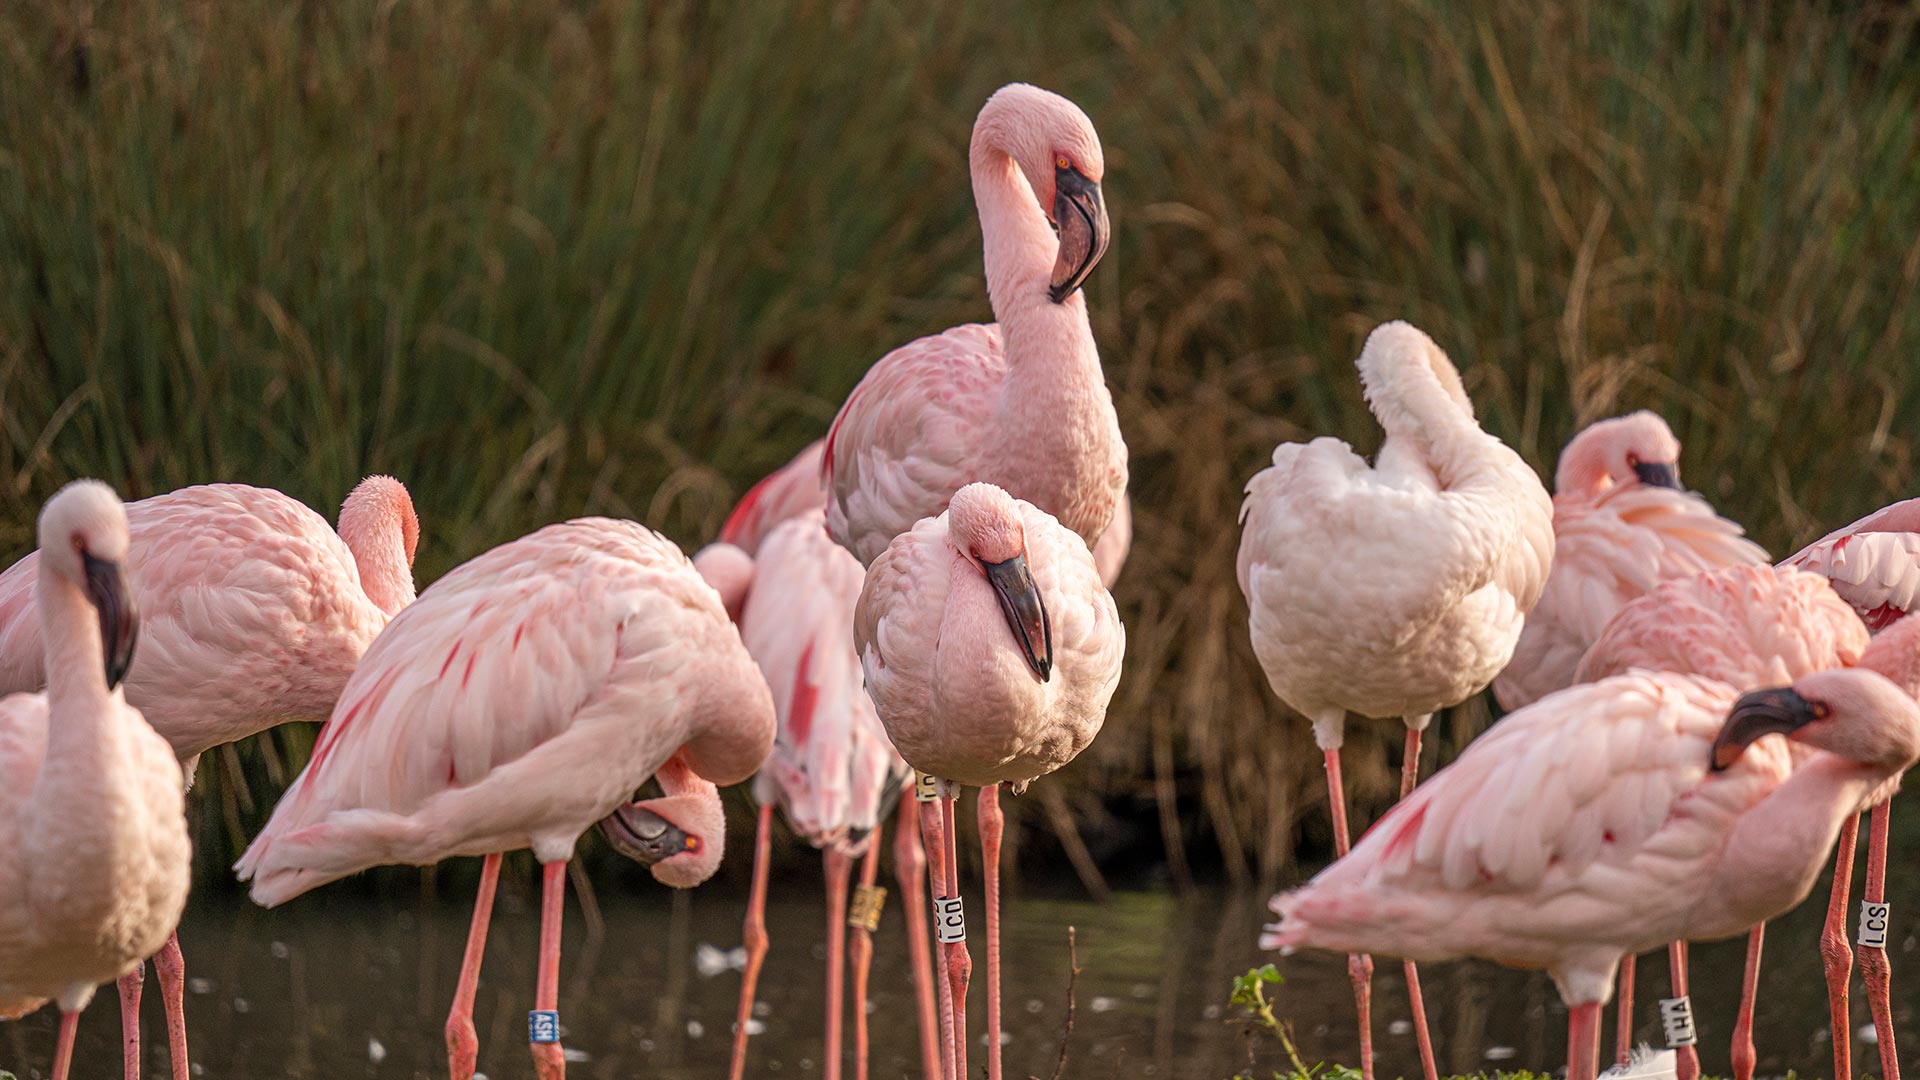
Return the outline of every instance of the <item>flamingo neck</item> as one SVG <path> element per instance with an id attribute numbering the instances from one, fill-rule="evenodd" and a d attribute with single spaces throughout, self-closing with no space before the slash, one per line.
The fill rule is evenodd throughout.
<path id="1" fill-rule="evenodd" d="M 1563 451 L 1557 464 L 1554 482 L 1554 495 L 1581 498 L 1592 498 L 1614 486 L 1612 479 L 1603 459 L 1602 448 L 1597 441 L 1587 437 L 1590 428 L 1576 437 Z"/>
<path id="2" fill-rule="evenodd" d="M 391 617 L 414 600 L 416 592 L 401 522 L 397 514 L 385 513 L 342 513 L 338 534 L 353 555 L 363 591 L 369 600 Z"/>
<path id="3" fill-rule="evenodd" d="M 119 692 L 106 687 L 103 644 L 98 614 L 81 589 L 54 569 L 43 553 L 36 593 L 37 612 L 42 626 L 49 718 L 46 753 L 39 775 L 46 783 L 38 789 L 43 796 L 50 791 L 62 802 L 89 801 L 104 787 L 111 787 L 108 766 L 120 756 L 111 752 L 119 716 Z"/>
<path id="4" fill-rule="evenodd" d="M 1920 617 L 1906 616 L 1872 638 L 1857 665 L 1877 672 L 1901 688 L 1911 697 L 1920 698 Z"/>
<path id="5" fill-rule="evenodd" d="M 1871 767 L 1824 750 L 1812 755 L 1745 815 L 1722 860 L 1721 889 L 1707 890 L 1703 895 L 1720 895 L 1719 903 L 1754 921 L 1773 917 L 1804 898 L 1822 867 L 1844 820 L 1861 812 L 1872 795 L 1886 784 L 1888 771 Z"/>
<path id="6" fill-rule="evenodd" d="M 1509 451 L 1484 433 L 1475 420 L 1455 372 L 1449 367 L 1446 380 L 1435 370 L 1435 361 L 1427 356 L 1396 352 L 1383 357 L 1363 353 L 1360 365 L 1367 403 L 1387 435 L 1379 457 L 1383 467 L 1402 467 L 1416 463 L 1432 473 L 1441 490 L 1450 491 L 1489 486 L 1503 490 L 1506 483 L 1503 471 Z"/>

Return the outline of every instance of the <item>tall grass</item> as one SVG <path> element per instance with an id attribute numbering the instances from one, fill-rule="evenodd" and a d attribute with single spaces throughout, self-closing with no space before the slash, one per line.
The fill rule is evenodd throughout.
<path id="1" fill-rule="evenodd" d="M 1095 118 L 1107 151 L 1115 243 L 1087 291 L 1134 462 L 1137 544 L 1118 593 L 1132 641 L 1127 674 L 1103 738 L 1058 784 L 1099 845 L 1171 851 L 1175 866 L 1245 877 L 1284 868 L 1301 834 L 1323 841 L 1318 755 L 1263 686 L 1232 571 L 1240 486 L 1278 442 L 1327 432 L 1375 445 L 1350 363 L 1371 324 L 1401 315 L 1427 328 L 1461 363 L 1485 423 L 1543 469 L 1578 424 L 1641 405 L 1662 411 L 1686 442 L 1686 477 L 1778 553 L 1912 488 L 1920 335 L 1920 9 L 1882 4 L 1247 3 L 1126 0 L 1095 6 L 539 2 L 115 3 L 20 0 L 0 7 L 0 554 L 26 549 L 37 503 L 73 474 L 103 475 L 132 497 L 217 478 L 272 485 L 329 510 L 363 472 L 392 471 L 412 487 L 424 525 L 420 580 L 542 522 L 587 511 L 634 516 L 696 546 L 747 484 L 818 434 L 867 364 L 901 340 L 987 315 L 964 158 L 971 115 L 997 84 L 1028 79 L 1070 94 Z M 209 782 L 216 844 L 263 814 L 303 736 L 230 752 Z M 1379 737 L 1350 741 L 1353 796 L 1378 804 L 1392 781 Z M 1445 730 L 1456 746 L 1485 718 L 1477 706 Z"/>

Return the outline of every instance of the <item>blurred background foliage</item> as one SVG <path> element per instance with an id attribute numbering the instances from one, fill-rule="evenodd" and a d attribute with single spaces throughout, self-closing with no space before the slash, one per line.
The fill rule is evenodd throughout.
<path id="1" fill-rule="evenodd" d="M 1485 423 L 1543 471 L 1579 424 L 1640 406 L 1660 410 L 1685 442 L 1685 477 L 1778 555 L 1891 499 L 1913 494 L 1920 332 L 1920 7 L 1895 4 L 1363 0 L 1304 4 L 1117 0 L 1103 5 L 635 2 L 631 0 L 168 0 L 139 4 L 17 0 L 0 6 L 0 556 L 28 550 L 37 504 L 73 475 L 100 475 L 134 498 L 213 479 L 276 486 L 330 514 L 361 474 L 389 471 L 410 485 L 423 523 L 418 580 L 548 521 L 588 512 L 633 516 L 696 548 L 746 487 L 818 434 L 871 361 L 909 338 L 989 316 L 964 156 L 973 113 L 998 84 L 1032 80 L 1078 100 L 1103 135 L 1115 239 L 1087 294 L 1133 459 L 1135 554 L 1116 591 L 1131 638 L 1127 671 L 1103 736 L 1078 764 L 1011 805 L 1035 869 L 1078 834 L 1091 861 L 1122 880 L 1271 879 L 1327 847 L 1319 754 L 1269 692 L 1251 654 L 1233 568 L 1240 487 L 1279 442 L 1332 432 L 1369 451 L 1379 442 L 1350 364 L 1367 329 L 1391 316 L 1421 324 L 1459 361 Z M 304 757 L 312 732 L 286 729 L 220 753 L 203 768 L 195 825 L 202 850 L 235 854 Z M 1361 824 L 1391 796 L 1397 729 L 1358 724 L 1347 757 Z M 1445 756 L 1487 721 L 1477 703 L 1438 727 Z"/>

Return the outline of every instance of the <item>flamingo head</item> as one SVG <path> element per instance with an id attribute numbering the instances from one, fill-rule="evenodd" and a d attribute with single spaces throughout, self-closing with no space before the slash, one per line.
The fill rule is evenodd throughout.
<path id="1" fill-rule="evenodd" d="M 951 500 L 948 511 L 949 536 L 955 548 L 979 569 L 996 595 L 1001 611 L 1032 672 L 1044 682 L 1049 680 L 1053 661 L 1050 621 L 1044 599 L 1030 572 L 1024 527 L 1018 504 L 1005 490 L 991 484 L 975 482 L 960 489 Z"/>
<path id="2" fill-rule="evenodd" d="M 353 555 L 369 597 L 390 617 L 415 599 L 416 589 L 412 573 L 419 537 L 419 523 L 411 496 L 404 484 L 392 476 L 374 475 L 364 478 L 345 498 L 338 517 L 338 533 Z"/>
<path id="3" fill-rule="evenodd" d="M 1898 686 L 1874 671 L 1857 668 L 1828 670 L 1807 675 L 1790 686 L 1746 693 L 1736 702 L 1713 744 L 1712 766 L 1716 772 L 1733 766 L 1755 740 L 1775 733 L 1894 776 L 1920 758 L 1920 705 Z"/>
<path id="4" fill-rule="evenodd" d="M 716 787 L 693 773 L 676 757 L 665 763 L 655 775 L 665 795 L 623 804 L 598 823 L 601 833 L 618 852 L 649 868 L 655 879 L 674 888 L 689 888 L 703 883 L 718 869 L 724 852 L 724 815 Z"/>
<path id="5" fill-rule="evenodd" d="M 39 522 L 39 538 L 43 578 L 49 574 L 80 589 L 97 612 L 102 643 L 107 688 L 117 688 L 131 666 L 137 634 L 139 612 L 124 568 L 131 541 L 125 508 L 110 486 L 95 480 L 77 480 L 65 486 L 45 505 Z"/>
<path id="6" fill-rule="evenodd" d="M 1654 412 L 1642 410 L 1622 416 L 1597 422 L 1582 430 L 1563 451 L 1556 474 L 1556 491 L 1563 493 L 1578 491 L 1593 493 L 1632 483 L 1680 490 L 1679 458 L 1682 447 L 1666 422 Z"/>
<path id="7" fill-rule="evenodd" d="M 1029 85 L 1016 83 L 1003 87 L 988 100 L 976 122 L 975 139 L 1006 153 L 1015 162 L 1058 235 L 1059 251 L 1049 281 L 1049 298 L 1061 304 L 1081 287 L 1107 249 L 1111 226 L 1103 200 L 1104 159 L 1098 136 L 1086 114 L 1066 97 Z"/>

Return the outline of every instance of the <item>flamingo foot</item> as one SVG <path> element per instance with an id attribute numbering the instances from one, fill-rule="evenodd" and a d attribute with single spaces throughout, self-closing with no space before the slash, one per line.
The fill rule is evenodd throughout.
<path id="1" fill-rule="evenodd" d="M 123 1031 L 123 1068 L 125 1080 L 140 1080 L 141 1064 L 140 1005 L 145 975 L 145 961 L 143 961 L 118 981 Z"/>
<path id="2" fill-rule="evenodd" d="M 1899 1068 L 1890 1003 L 1890 962 L 1885 949 L 1887 906 L 1885 902 L 1885 875 L 1890 809 L 1890 803 L 1883 803 L 1872 810 L 1867 872 L 1860 931 L 1861 941 L 1857 955 L 1870 1005 L 1882 1067 L 1882 1080 L 1899 1080 Z"/>
<path id="3" fill-rule="evenodd" d="M 189 1080 L 191 1074 L 184 1014 L 184 996 L 185 988 L 184 959 L 179 946 L 177 928 L 169 937 L 154 959 L 157 978 L 160 985 L 168 1030 L 172 1080 Z"/>
<path id="4" fill-rule="evenodd" d="M 955 1080 L 967 1080 L 969 1075 L 966 1001 L 972 967 L 971 958 L 967 948 L 964 920 L 959 900 L 956 814 L 959 791 L 958 785 L 942 780 L 941 810 L 945 829 L 946 854 L 952 922 L 942 919 L 951 928 L 943 943 L 952 990 Z"/>
<path id="5" fill-rule="evenodd" d="M 1670 1036 L 1668 1044 L 1675 1050 L 1676 1058 L 1675 1072 L 1677 1080 L 1697 1080 L 1700 1074 L 1697 1048 L 1692 1041 L 1698 1036 L 1692 1031 L 1687 1031 L 1684 1037 L 1688 1041 L 1676 1046 Z M 1687 959 L 1687 946 L 1685 942 L 1674 942 L 1669 945 L 1669 956 L 1673 998 L 1685 1000 L 1689 998 Z"/>
<path id="6" fill-rule="evenodd" d="M 861 866 L 861 876 L 847 921 L 851 934 L 848 950 L 853 990 L 855 1080 L 868 1080 L 869 1034 L 867 1016 L 868 986 L 873 949 L 872 936 L 877 929 L 886 892 L 876 886 L 880 848 L 879 837 L 876 833 L 871 839 Z"/>
<path id="7" fill-rule="evenodd" d="M 472 1012 L 502 857 L 498 852 L 485 856 L 455 997 L 445 1025 L 445 1036 L 452 1080 L 472 1080 L 477 1067 L 478 1039 L 472 1016 Z"/>
<path id="8" fill-rule="evenodd" d="M 558 997 L 559 961 L 566 868 L 566 862 L 562 860 L 543 864 L 542 918 L 534 1015 L 530 1019 L 530 1050 L 534 1061 L 537 1080 L 565 1080 L 565 1051 L 558 1040 Z"/>
<path id="9" fill-rule="evenodd" d="M 985 884 L 986 945 L 987 952 L 988 1080 L 1002 1080 L 1000 935 L 999 916 L 999 860 L 1005 821 L 998 802 L 999 784 L 980 788 L 977 808 L 981 838 Z"/>
<path id="10" fill-rule="evenodd" d="M 1763 945 L 1765 928 L 1763 923 L 1750 932 L 1741 999 L 1730 1050 L 1730 1056 L 1734 1080 L 1752 1080 L 1757 1061 L 1757 1052 L 1752 1036 L 1752 1024 Z"/>
<path id="11" fill-rule="evenodd" d="M 838 847 L 830 847 L 823 856 L 827 888 L 826 1025 L 823 1080 L 840 1080 L 842 1064 L 846 943 L 846 911 L 851 859 Z"/>
<path id="12" fill-rule="evenodd" d="M 1821 937 L 1820 947 L 1828 993 L 1834 1062 L 1834 1077 L 1838 1080 L 1852 1080 L 1850 1056 L 1852 1032 L 1848 988 L 1854 956 L 1846 935 L 1846 910 L 1850 896 L 1850 884 L 1858 831 L 1858 816 L 1850 816 L 1841 828 L 1836 849 L 1834 877 L 1827 917 Z"/>
<path id="13" fill-rule="evenodd" d="M 929 889 L 937 906 L 948 889 L 946 832 L 940 799 L 918 802 L 925 850 L 929 853 Z M 949 953 L 944 944 L 934 952 L 937 959 L 941 1062 L 942 1080 L 957 1080 L 954 1055 L 955 1039 L 953 983 L 949 965 Z M 936 920 L 939 914 L 936 906 Z"/>
<path id="14" fill-rule="evenodd" d="M 1634 1023 L 1633 1018 L 1634 983 L 1637 963 L 1637 957 L 1629 953 L 1621 962 L 1618 977 L 1616 1029 L 1616 1065 L 1624 1067 L 1630 1065 L 1633 1046 Z"/>
<path id="15" fill-rule="evenodd" d="M 749 1028 L 758 979 L 769 943 L 765 927 L 764 914 L 773 806 L 768 803 L 760 808 L 756 835 L 749 905 L 743 928 L 743 944 L 747 954 L 736 1015 L 729 1075 L 731 1080 L 741 1080 L 744 1074 Z"/>
<path id="16" fill-rule="evenodd" d="M 895 875 L 900 887 L 916 993 L 916 1008 L 922 1056 L 923 1080 L 941 1080 L 943 1076 L 937 1003 L 933 981 L 933 968 L 926 908 L 926 858 L 915 819 L 917 815 L 916 802 L 903 798 L 895 834 Z"/>

